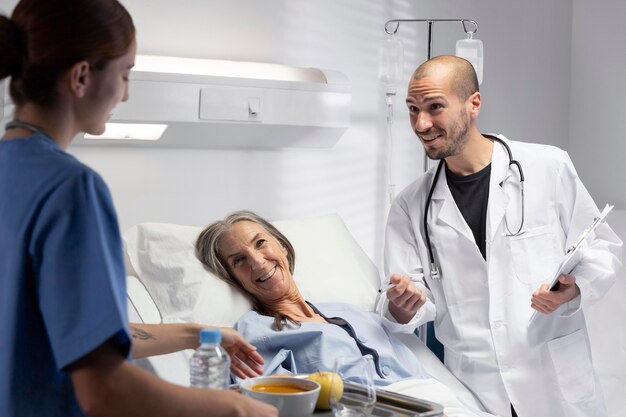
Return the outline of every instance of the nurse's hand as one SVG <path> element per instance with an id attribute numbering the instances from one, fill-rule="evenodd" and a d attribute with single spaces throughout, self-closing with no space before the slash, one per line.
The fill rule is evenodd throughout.
<path id="1" fill-rule="evenodd" d="M 393 274 L 388 282 L 395 286 L 387 291 L 386 295 L 389 301 L 389 310 L 398 323 L 404 324 L 409 322 L 415 315 L 418 310 L 426 303 L 427 298 L 424 292 L 417 288 L 408 276 Z"/>
<path id="2" fill-rule="evenodd" d="M 538 290 L 533 293 L 531 300 L 531 307 L 540 312 L 547 314 L 551 313 L 563 304 L 572 300 L 580 294 L 580 290 L 576 283 L 576 278 L 572 275 L 561 275 L 559 278 L 559 286 L 557 290 L 551 292 L 549 284 L 543 284 Z"/>
<path id="3" fill-rule="evenodd" d="M 133 340 L 132 347 L 132 358 L 138 358 L 175 352 L 185 349 L 196 349 L 199 344 L 199 334 L 202 328 L 212 327 L 196 323 L 167 323 L 153 324 L 131 323 L 130 327 Z M 263 373 L 261 366 L 264 362 L 263 358 L 258 354 L 255 347 L 245 340 L 237 331 L 227 327 L 219 328 L 222 337 L 221 344 L 231 357 L 231 372 L 239 378 L 253 377 Z"/>
<path id="4" fill-rule="evenodd" d="M 254 377 L 262 374 L 263 370 L 260 365 L 264 363 L 262 356 L 257 351 L 255 347 L 247 341 L 236 331 L 231 328 L 221 326 L 220 330 L 222 339 L 221 342 L 222 347 L 226 350 L 231 358 L 231 372 L 239 378 Z"/>

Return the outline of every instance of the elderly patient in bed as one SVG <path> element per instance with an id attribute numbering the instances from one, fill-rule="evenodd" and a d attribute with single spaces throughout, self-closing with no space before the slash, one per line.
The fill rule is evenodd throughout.
<path id="1" fill-rule="evenodd" d="M 445 386 L 430 377 L 410 350 L 393 335 L 398 332 L 413 332 L 416 327 L 409 324 L 400 324 L 345 303 L 322 303 L 314 305 L 303 298 L 292 276 L 295 265 L 295 251 L 289 240 L 268 221 L 249 211 L 240 211 L 211 224 L 200 233 L 196 243 L 197 256 L 208 269 L 223 280 L 243 291 L 254 305 L 254 309 L 240 318 L 235 327 L 245 339 L 257 347 L 259 353 L 265 360 L 264 373 L 311 373 L 317 371 L 332 371 L 336 357 L 367 355 L 373 356 L 375 384 L 393 390 L 393 384 L 410 379 L 420 388 L 421 398 L 435 401 L 443 405 L 447 415 L 467 416 L 488 415 L 461 403 Z"/>

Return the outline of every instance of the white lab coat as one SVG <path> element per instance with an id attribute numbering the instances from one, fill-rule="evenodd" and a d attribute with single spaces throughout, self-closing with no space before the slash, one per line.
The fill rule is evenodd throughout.
<path id="1" fill-rule="evenodd" d="M 419 323 L 435 319 L 435 335 L 444 345 L 446 367 L 477 395 L 489 412 L 509 417 L 511 402 L 520 417 L 574 417 L 607 416 L 601 388 L 592 367 L 591 356 L 583 312 L 585 305 L 598 299 L 609 289 L 621 264 L 621 242 L 607 224 L 601 224 L 573 273 L 582 294 L 549 315 L 542 315 L 529 327 L 528 322 L 533 310 L 530 306 L 531 294 L 544 282 L 548 280 L 568 248 L 600 212 L 578 177 L 566 152 L 551 146 L 513 142 L 499 136 L 509 144 L 514 158 L 521 163 L 525 177 L 525 204 L 524 235 L 507 238 L 504 223 L 505 213 L 511 230 L 516 231 L 520 223 L 521 205 L 517 169 L 508 169 L 508 158 L 503 146 L 494 141 L 486 229 L 486 262 L 482 257 L 469 227 L 460 213 L 449 190 L 443 169 L 433 193 L 428 219 L 429 233 L 436 261 L 440 267 L 441 280 L 431 279 L 422 221 L 426 198 L 436 167 L 403 190 L 392 205 L 387 224 L 385 250 L 385 274 L 402 273 L 419 280 L 423 268 L 424 277 L 418 285 L 427 290 L 429 301 L 418 313 Z M 508 175 L 514 175 L 513 180 L 506 181 L 503 189 L 499 183 Z"/>

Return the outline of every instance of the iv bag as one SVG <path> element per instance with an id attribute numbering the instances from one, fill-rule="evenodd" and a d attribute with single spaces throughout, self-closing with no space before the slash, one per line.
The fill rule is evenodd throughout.
<path id="1" fill-rule="evenodd" d="M 456 46 L 456 51 L 455 55 L 468 60 L 474 67 L 478 80 L 479 86 L 482 82 L 483 76 L 483 44 L 481 40 L 472 38 L 470 33 L 470 37 L 457 41 Z"/>
<path id="2" fill-rule="evenodd" d="M 379 41 L 378 50 L 378 56 L 379 60 L 378 65 L 378 78 L 380 82 L 384 84 L 387 91 L 387 93 L 395 94 L 396 86 L 402 82 L 403 72 L 403 45 L 400 40 L 393 38 L 388 38 Z"/>

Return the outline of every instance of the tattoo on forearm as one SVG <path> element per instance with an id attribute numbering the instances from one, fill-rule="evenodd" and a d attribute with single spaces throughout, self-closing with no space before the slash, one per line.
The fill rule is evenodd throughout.
<path id="1" fill-rule="evenodd" d="M 131 326 L 130 326 L 132 337 L 133 339 L 146 340 L 156 340 L 156 339 L 152 333 L 145 331 L 142 329 Z"/>

